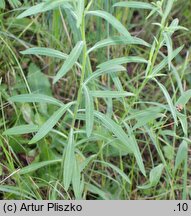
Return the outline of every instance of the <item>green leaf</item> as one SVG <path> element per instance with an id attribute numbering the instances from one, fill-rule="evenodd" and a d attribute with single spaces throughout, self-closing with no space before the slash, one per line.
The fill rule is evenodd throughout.
<path id="1" fill-rule="evenodd" d="M 188 150 L 188 145 L 186 141 L 183 141 L 180 145 L 178 149 L 178 150 L 175 161 L 175 166 L 174 170 L 176 171 L 184 160 L 187 158 Z"/>
<path id="2" fill-rule="evenodd" d="M 79 200 L 82 199 L 82 195 L 81 184 L 81 174 L 78 161 L 77 161 L 75 156 L 74 169 L 74 170 L 72 178 L 72 183 L 73 189 L 75 196 L 75 198 Z"/>
<path id="3" fill-rule="evenodd" d="M 145 185 L 139 186 L 137 187 L 140 189 L 146 190 L 147 189 L 151 188 L 155 186 L 159 183 L 162 173 L 164 166 L 163 164 L 159 164 L 158 166 L 153 168 L 150 172 L 149 177 L 149 183 Z"/>
<path id="4" fill-rule="evenodd" d="M 73 129 L 71 129 L 69 136 L 68 144 L 67 144 L 65 153 L 64 164 L 64 173 L 63 171 L 64 187 L 67 192 L 71 183 L 74 170 L 75 162 L 75 153 L 74 142 Z"/>
<path id="5" fill-rule="evenodd" d="M 163 148 L 165 156 L 168 160 L 172 161 L 174 158 L 174 147 L 170 145 L 166 145 L 168 146 L 164 146 Z"/>
<path id="6" fill-rule="evenodd" d="M 66 105 L 65 105 L 59 109 L 44 123 L 39 129 L 37 133 L 32 139 L 29 143 L 29 144 L 33 144 L 37 142 L 48 134 L 51 130 L 57 123 L 59 120 L 63 115 L 70 107 L 71 106 L 75 103 L 73 102 L 71 102 Z"/>
<path id="7" fill-rule="evenodd" d="M 110 167 L 112 169 L 117 173 L 129 184 L 131 184 L 131 181 L 127 175 L 117 167 L 114 165 L 110 163 L 103 161 L 96 160 L 93 162 L 97 162 L 102 164 L 106 166 L 106 167 Z"/>
<path id="8" fill-rule="evenodd" d="M 150 172 L 149 178 L 150 182 L 150 183 L 152 187 L 157 185 L 159 183 L 162 173 L 164 166 L 163 164 L 159 164 L 158 166 L 153 168 Z"/>
<path id="9" fill-rule="evenodd" d="M 153 5 L 148 3 L 137 1 L 126 1 L 122 2 L 119 2 L 113 5 L 113 7 L 125 7 L 139 9 L 146 9 L 151 10 L 156 9 Z"/>
<path id="10" fill-rule="evenodd" d="M 98 11 L 89 11 L 85 13 L 88 15 L 92 15 L 100 17 L 104 19 L 109 23 L 120 33 L 124 36 L 126 37 L 130 37 L 131 39 L 131 36 L 129 32 L 127 30 L 121 23 L 121 22 L 116 19 L 116 18 L 109 13 L 104 11 L 96 10 Z"/>
<path id="11" fill-rule="evenodd" d="M 173 5 L 174 1 L 175 0 L 167 0 L 167 4 L 165 5 L 165 9 L 162 19 L 163 17 L 163 21 L 165 21 L 169 15 Z"/>
<path id="12" fill-rule="evenodd" d="M 69 57 L 68 55 L 64 53 L 54 49 L 42 47 L 32 47 L 34 48 L 30 48 L 26 50 L 20 52 L 21 54 L 26 55 L 38 55 L 51 57 L 65 60 Z M 81 67 L 81 65 L 77 62 L 74 63 L 79 67 Z"/>
<path id="13" fill-rule="evenodd" d="M 175 106 L 174 106 L 171 98 L 167 90 L 164 85 L 163 85 L 160 83 L 155 79 L 154 80 L 156 81 L 163 93 L 169 106 L 171 113 L 174 119 L 175 124 L 178 125 L 176 110 Z"/>
<path id="14" fill-rule="evenodd" d="M 107 68 L 108 66 L 115 65 L 119 65 L 129 63 L 148 63 L 148 61 L 143 58 L 136 56 L 130 56 L 126 57 L 116 58 L 105 62 L 97 66 L 99 68 Z"/>
<path id="15" fill-rule="evenodd" d="M 5 9 L 5 1 L 4 0 L 0 0 L 0 8 Z"/>
<path id="16" fill-rule="evenodd" d="M 126 71 L 126 68 L 120 65 L 112 65 L 114 66 L 109 66 L 106 68 L 102 68 L 97 70 L 92 74 L 84 81 L 84 85 L 87 85 L 87 83 L 96 78 L 104 74 L 117 72 L 122 71 Z"/>
<path id="17" fill-rule="evenodd" d="M 37 125 L 32 125 L 32 124 L 30 125 L 24 125 L 16 126 L 6 130 L 7 131 L 4 131 L 3 135 L 20 135 L 30 133 L 37 132 L 39 128 Z"/>
<path id="18" fill-rule="evenodd" d="M 78 42 L 71 52 L 67 59 L 61 68 L 58 72 L 54 79 L 53 83 L 55 84 L 58 80 L 64 76 L 73 66 L 79 57 L 82 51 L 84 44 L 84 43 L 85 42 L 81 41 L 79 42 Z"/>
<path id="19" fill-rule="evenodd" d="M 139 38 L 133 37 L 115 36 L 117 37 L 112 37 L 102 40 L 97 43 L 91 48 L 88 51 L 88 55 L 91 52 L 101 48 L 110 46 L 115 45 L 141 45 L 145 46 L 150 47 L 150 44 L 149 44 L 143 40 Z"/>
<path id="20" fill-rule="evenodd" d="M 188 132 L 188 125 L 187 116 L 183 114 L 178 112 L 177 115 L 178 118 L 181 124 L 184 134 L 187 136 Z"/>
<path id="21" fill-rule="evenodd" d="M 153 70 L 151 75 L 149 76 L 153 76 L 160 72 L 164 67 L 165 69 L 165 67 L 168 63 L 168 56 L 166 57 L 162 60 L 160 64 L 156 65 Z M 180 53 L 184 46 L 182 46 L 176 49 L 172 52 L 172 57 L 171 61 Z"/>
<path id="22" fill-rule="evenodd" d="M 17 102 L 24 103 L 28 102 L 29 103 L 44 103 L 53 104 L 59 106 L 63 106 L 64 104 L 60 101 L 52 97 L 46 95 L 40 94 L 21 94 L 23 95 L 18 95 L 10 97 L 9 100 L 13 102 Z"/>
<path id="23" fill-rule="evenodd" d="M 20 19 L 28 16 L 36 15 L 36 14 L 45 12 L 56 8 L 63 5 L 64 3 L 72 1 L 73 0 L 57 0 L 51 1 L 53 0 L 48 0 L 48 1 L 40 3 L 31 7 L 22 13 L 16 18 Z"/>
<path id="24" fill-rule="evenodd" d="M 20 52 L 21 54 L 26 55 L 39 55 L 51 57 L 62 59 L 67 59 L 68 57 L 68 55 L 57 50 L 49 48 L 41 47 L 32 47 L 34 48 L 30 48 Z"/>
<path id="25" fill-rule="evenodd" d="M 172 59 L 173 48 L 172 41 L 170 36 L 169 33 L 165 32 L 164 34 L 163 32 L 165 42 L 168 50 L 168 61 L 169 71 L 171 67 L 171 61 L 173 58 Z"/>
<path id="26" fill-rule="evenodd" d="M 92 133 L 94 121 L 94 106 L 93 99 L 87 86 L 84 85 L 83 87 L 84 91 L 85 99 L 86 117 L 86 129 L 87 137 L 90 137 L 91 133 Z"/>
<path id="27" fill-rule="evenodd" d="M 122 91 L 124 92 L 116 91 L 109 91 L 105 90 L 107 91 L 92 91 L 90 92 L 93 97 L 108 98 L 116 98 L 125 97 L 134 96 L 134 95 L 133 93 Z"/>
<path id="28" fill-rule="evenodd" d="M 84 0 L 78 0 L 77 15 L 78 16 L 77 21 L 77 28 L 79 28 L 82 22 L 82 21 L 84 14 L 84 3 L 85 5 Z"/>
<path id="29" fill-rule="evenodd" d="M 177 105 L 185 106 L 187 104 L 191 97 L 191 89 L 189 90 L 182 93 L 182 94 L 177 101 L 176 104 Z"/>
<path id="30" fill-rule="evenodd" d="M 44 161 L 43 162 L 33 163 L 21 169 L 19 172 L 20 175 L 24 175 L 37 170 L 43 167 L 57 163 L 61 163 L 62 160 L 60 159 L 56 160 Z"/>
<path id="31" fill-rule="evenodd" d="M 94 114 L 103 124 L 106 128 L 110 131 L 127 147 L 129 151 L 133 153 L 137 161 L 137 163 L 140 169 L 143 174 L 144 175 L 145 175 L 145 171 L 142 159 L 141 154 L 138 147 L 134 137 L 132 136 L 128 137 L 124 130 L 117 124 L 111 119 L 107 116 L 99 112 L 95 111 Z"/>

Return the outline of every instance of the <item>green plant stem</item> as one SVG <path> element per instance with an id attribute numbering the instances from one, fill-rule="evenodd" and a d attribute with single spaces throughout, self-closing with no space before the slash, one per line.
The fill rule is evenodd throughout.
<path id="1" fill-rule="evenodd" d="M 85 17 L 83 14 L 83 18 L 81 27 L 82 39 L 84 43 L 83 53 L 83 57 L 82 70 L 80 84 L 77 97 L 77 101 L 75 109 L 72 123 L 71 127 L 74 129 L 75 127 L 75 123 L 77 115 L 78 110 L 81 102 L 82 96 L 83 83 L 85 78 L 86 67 L 87 53 L 86 37 L 85 34 Z"/>

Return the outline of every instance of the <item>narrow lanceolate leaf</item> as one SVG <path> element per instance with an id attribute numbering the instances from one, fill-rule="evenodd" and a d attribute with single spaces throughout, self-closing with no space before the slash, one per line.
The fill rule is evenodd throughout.
<path id="1" fill-rule="evenodd" d="M 167 4 L 165 6 L 165 10 L 163 16 L 163 20 L 165 21 L 169 15 L 173 6 L 174 0 L 167 0 Z"/>
<path id="2" fill-rule="evenodd" d="M 84 10 L 84 3 L 85 5 L 84 0 L 78 0 L 77 15 L 78 16 L 77 19 L 77 28 L 79 28 L 82 22 Z"/>
<path id="3" fill-rule="evenodd" d="M 188 150 L 188 145 L 186 141 L 183 141 L 179 147 L 178 150 L 176 157 L 175 164 L 175 171 L 177 170 L 183 161 L 187 158 Z"/>
<path id="4" fill-rule="evenodd" d="M 4 131 L 3 135 L 20 135 L 30 133 L 37 132 L 39 127 L 36 125 L 19 125 L 21 126 L 16 126 L 12 128 L 8 129 L 5 131 Z"/>
<path id="5" fill-rule="evenodd" d="M 106 166 L 106 167 L 110 167 L 112 169 L 124 179 L 127 183 L 131 184 L 131 182 L 129 178 L 124 172 L 114 165 L 110 163 L 103 161 L 102 161 L 97 160 L 93 162 L 98 162 Z"/>
<path id="6" fill-rule="evenodd" d="M 156 8 L 151 4 L 145 2 L 135 1 L 125 1 L 123 2 L 119 2 L 113 5 L 113 7 L 125 7 L 132 8 L 141 9 L 145 9 L 152 10 Z"/>
<path id="7" fill-rule="evenodd" d="M 93 99 L 87 86 L 84 85 L 83 88 L 85 97 L 85 101 L 86 115 L 86 129 L 87 137 L 90 137 L 91 134 L 93 129 L 94 119 L 94 106 Z"/>
<path id="8" fill-rule="evenodd" d="M 74 165 L 74 169 L 72 177 L 72 183 L 73 189 L 75 196 L 75 198 L 79 200 L 80 199 L 82 199 L 81 181 L 81 174 L 79 166 L 79 163 L 75 157 L 74 161 L 75 159 Z"/>
<path id="9" fill-rule="evenodd" d="M 36 15 L 36 14 L 45 12 L 56 8 L 63 5 L 64 3 L 72 1 L 70 0 L 57 0 L 51 1 L 53 0 L 48 0 L 48 1 L 41 3 L 38 4 L 31 7 L 22 13 L 17 17 L 18 19 L 23 18 L 29 16 Z"/>
<path id="10" fill-rule="evenodd" d="M 24 175 L 22 174 L 27 174 L 31 172 L 35 171 L 43 167 L 57 163 L 61 163 L 61 159 L 59 159 L 57 160 L 45 161 L 36 163 L 32 163 L 32 164 L 23 168 L 19 171 L 19 174 Z"/>
<path id="11" fill-rule="evenodd" d="M 48 134 L 51 130 L 57 123 L 59 120 L 63 115 L 70 107 L 70 106 L 74 104 L 74 102 L 72 102 L 70 103 L 66 105 L 65 105 L 59 109 L 44 123 L 39 129 L 37 133 L 29 143 L 30 144 L 36 143 L 37 142 Z"/>
<path id="12" fill-rule="evenodd" d="M 155 79 L 154 80 L 156 81 L 163 93 L 169 106 L 171 113 L 174 119 L 175 124 L 178 125 L 177 117 L 176 113 L 176 109 L 174 105 L 173 104 L 172 100 L 167 90 L 164 85 L 163 85 L 160 83 Z"/>
<path id="13" fill-rule="evenodd" d="M 182 93 L 182 94 L 177 101 L 176 104 L 177 105 L 185 106 L 191 98 L 191 89 L 189 90 Z"/>
<path id="14" fill-rule="evenodd" d="M 46 95 L 40 94 L 23 94 L 21 95 L 17 95 L 9 98 L 10 101 L 14 102 L 27 103 L 25 102 L 32 103 L 45 103 L 52 104 L 60 106 L 63 106 L 63 103 L 60 101 L 52 97 Z"/>
<path id="15" fill-rule="evenodd" d="M 30 48 L 26 50 L 20 52 L 21 54 L 26 55 L 38 55 L 51 57 L 65 60 L 69 57 L 68 55 L 64 53 L 54 49 L 42 47 L 32 47 L 34 48 Z M 81 67 L 81 65 L 77 62 L 74 63 L 79 67 Z"/>
<path id="16" fill-rule="evenodd" d="M 132 152 L 134 155 L 136 159 L 138 165 L 140 169 L 143 174 L 144 176 L 145 174 L 145 169 L 143 163 L 142 157 L 140 151 L 136 142 L 134 142 L 133 138 L 130 139 L 125 132 L 120 126 L 107 116 L 99 112 L 95 111 L 94 113 L 95 117 L 99 119 L 107 129 L 113 133 L 128 149 L 128 151 Z"/>
<path id="17" fill-rule="evenodd" d="M 164 67 L 165 69 L 165 67 L 168 63 L 168 56 L 166 57 L 162 60 L 160 64 L 156 65 L 153 70 L 151 76 L 153 76 L 160 72 Z M 180 53 L 184 46 L 182 46 L 178 48 L 172 52 L 172 56 L 171 61 Z"/>
<path id="18" fill-rule="evenodd" d="M 131 36 L 129 32 L 127 30 L 122 24 L 120 21 L 119 21 L 113 16 L 109 13 L 104 11 L 96 10 L 98 11 L 88 11 L 86 14 L 100 17 L 104 19 L 109 23 L 121 34 L 126 37 L 130 37 L 131 39 Z"/>
<path id="19" fill-rule="evenodd" d="M 42 47 L 32 47 L 34 48 L 30 48 L 20 52 L 21 54 L 28 55 L 39 55 L 51 57 L 62 59 L 67 59 L 68 55 L 59 51 L 58 51 L 54 49 Z"/>
<path id="20" fill-rule="evenodd" d="M 83 41 L 79 41 L 81 42 L 78 42 L 71 52 L 67 59 L 61 68 L 58 72 L 54 79 L 53 83 L 55 84 L 58 80 L 64 76 L 73 66 L 79 57 L 82 51 L 84 45 Z"/>
<path id="21" fill-rule="evenodd" d="M 91 95 L 94 97 L 103 98 L 119 98 L 123 97 L 134 96 L 134 94 L 129 92 L 123 91 L 124 92 L 116 91 L 91 91 Z"/>
<path id="22" fill-rule="evenodd" d="M 104 74 L 113 73 L 122 71 L 126 71 L 126 68 L 120 65 L 116 65 L 112 66 L 108 66 L 107 68 L 103 68 L 102 70 L 102 68 L 97 70 L 92 74 L 85 80 L 84 85 L 85 85 L 92 80 Z"/>
<path id="23" fill-rule="evenodd" d="M 164 35 L 164 39 L 167 47 L 168 53 L 168 65 L 170 71 L 171 66 L 172 52 L 173 52 L 172 41 L 169 34 L 166 32 L 162 35 Z"/>
<path id="24" fill-rule="evenodd" d="M 143 40 L 139 38 L 135 37 L 130 37 L 118 36 L 116 37 L 112 37 L 102 40 L 97 43 L 91 48 L 88 50 L 88 54 L 89 53 L 97 49 L 114 45 L 141 45 L 149 47 L 151 45 L 149 44 Z"/>
<path id="25" fill-rule="evenodd" d="M 114 65 L 118 65 L 130 63 L 148 63 L 148 61 L 143 58 L 136 56 L 127 56 L 129 57 L 125 57 L 117 58 L 113 59 L 100 64 L 101 65 L 96 66 L 99 68 L 107 68 L 109 66 Z"/>
<path id="26" fill-rule="evenodd" d="M 71 129 L 69 136 L 69 138 L 65 153 L 64 164 L 64 170 L 63 175 L 64 183 L 64 187 L 66 191 L 68 190 L 72 180 L 73 170 L 74 172 L 75 155 L 74 140 L 73 133 L 73 129 Z"/>
<path id="27" fill-rule="evenodd" d="M 177 115 L 178 118 L 182 127 L 184 133 L 187 138 L 188 132 L 188 120 L 186 115 L 178 112 Z"/>
<path id="28" fill-rule="evenodd" d="M 146 174 L 144 166 L 143 161 L 140 150 L 139 151 L 139 147 L 136 139 L 133 132 L 131 132 L 131 129 L 128 125 L 129 137 L 129 142 L 131 143 L 132 149 L 133 152 L 136 159 L 138 165 L 140 169 L 144 176 L 146 176 Z M 125 125 L 127 126 L 126 122 Z"/>

